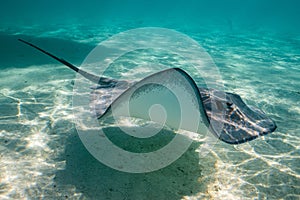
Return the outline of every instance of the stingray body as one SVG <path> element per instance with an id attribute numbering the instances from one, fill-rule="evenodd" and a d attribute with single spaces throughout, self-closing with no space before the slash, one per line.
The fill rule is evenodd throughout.
<path id="1" fill-rule="evenodd" d="M 225 142 L 231 144 L 240 144 L 254 139 L 260 136 L 273 132 L 276 128 L 275 122 L 259 109 L 254 107 L 247 106 L 243 101 L 239 95 L 227 92 L 225 93 L 214 89 L 198 87 L 194 81 L 184 70 L 177 68 L 172 68 L 155 73 L 139 81 L 134 83 L 127 81 L 120 81 L 113 79 L 97 76 L 80 69 L 68 62 L 26 41 L 19 39 L 22 42 L 40 51 L 67 66 L 89 80 L 98 84 L 91 95 L 102 95 L 104 90 L 106 95 L 110 93 L 113 98 L 108 98 L 105 102 L 101 101 L 101 103 L 97 102 L 95 97 L 94 108 L 97 115 L 100 120 L 113 114 L 113 109 L 120 115 L 134 117 L 161 123 L 175 129 L 182 129 L 199 133 L 203 133 L 206 129 L 213 133 L 216 137 Z M 159 115 L 155 117 L 150 117 L 148 111 L 151 105 L 159 105 L 163 106 L 169 114 L 167 119 L 161 119 Z M 185 103 L 181 104 L 172 98 L 172 95 L 180 98 Z M 182 113 L 177 112 L 174 108 L 179 106 L 184 108 Z M 170 93 L 168 89 L 171 87 L 174 94 Z M 129 114 L 127 109 L 129 106 L 131 109 Z"/>

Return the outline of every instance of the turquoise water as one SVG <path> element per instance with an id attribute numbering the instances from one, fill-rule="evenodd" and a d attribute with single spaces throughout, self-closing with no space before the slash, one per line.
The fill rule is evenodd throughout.
<path id="1" fill-rule="evenodd" d="M 233 0 L 226 3 L 219 1 L 206 2 L 202 1 L 148 2 L 136 1 L 84 2 L 62 1 L 41 2 L 32 0 L 25 2 L 10 1 L 1 5 L 0 40 L 0 168 L 0 199 L 7 199 L 62 199 L 66 198 L 75 199 L 300 199 L 300 181 L 300 123 L 300 60 L 299 7 L 297 1 L 246 1 L 242 3 Z M 216 144 L 205 157 L 200 156 L 199 147 L 206 141 L 195 141 L 184 155 L 167 167 L 150 173 L 140 174 L 133 174 L 117 171 L 98 162 L 84 147 L 78 136 L 73 120 L 72 99 L 75 74 L 64 66 L 18 42 L 16 38 L 24 38 L 79 66 L 90 51 L 99 43 L 118 33 L 132 29 L 151 26 L 169 28 L 185 34 L 198 42 L 210 55 L 220 71 L 226 91 L 238 94 L 249 104 L 260 108 L 276 121 L 278 129 L 273 133 L 241 145 Z M 169 60 L 164 63 L 180 67 L 182 63 Z M 116 135 L 114 141 L 123 140 Z M 132 59 L 142 59 L 129 57 L 128 65 Z M 159 143 L 164 141 L 154 140 Z"/>

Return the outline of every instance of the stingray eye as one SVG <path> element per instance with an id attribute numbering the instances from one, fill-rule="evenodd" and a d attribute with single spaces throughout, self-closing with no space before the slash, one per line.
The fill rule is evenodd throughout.
<path id="1" fill-rule="evenodd" d="M 232 102 L 226 102 L 227 108 L 231 108 L 233 104 Z"/>

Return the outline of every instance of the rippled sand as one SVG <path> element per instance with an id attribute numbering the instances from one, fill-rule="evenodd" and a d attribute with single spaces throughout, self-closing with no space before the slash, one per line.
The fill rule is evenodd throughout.
<path id="1" fill-rule="evenodd" d="M 273 35 L 263 32 L 251 33 L 213 32 L 185 30 L 179 30 L 198 41 L 213 58 L 222 75 L 226 91 L 237 93 L 249 104 L 261 108 L 276 121 L 278 128 L 274 133 L 245 144 L 234 146 L 218 142 L 205 157 L 199 155 L 200 146 L 206 141 L 196 141 L 182 157 L 166 168 L 146 174 L 130 174 L 117 171 L 100 163 L 88 153 L 79 139 L 73 122 L 72 103 L 72 92 L 75 75 L 72 71 L 35 51 L 16 42 L 8 49 L 1 47 L 2 56 L 12 53 L 9 58 L 3 57 L 3 68 L 0 61 L 0 193 L 0 199 L 40 198 L 105 199 L 280 199 L 300 199 L 300 151 L 300 128 L 299 124 L 300 114 L 300 67 L 300 38 L 287 35 Z M 83 26 L 65 28 L 61 27 L 52 32 L 36 27 L 27 27 L 16 33 L 3 30 L 1 37 L 3 41 L 8 40 L 13 41 L 20 36 L 36 41 L 42 46 L 59 55 L 79 65 L 88 52 L 95 44 L 120 31 L 127 30 L 126 27 L 98 28 L 89 28 L 87 32 Z M 122 136 L 112 127 L 109 132 L 121 143 Z M 167 129 L 165 135 L 172 134 Z"/>

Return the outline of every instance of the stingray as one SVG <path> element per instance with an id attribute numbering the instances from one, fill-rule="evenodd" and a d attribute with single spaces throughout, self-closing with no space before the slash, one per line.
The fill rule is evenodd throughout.
<path id="1" fill-rule="evenodd" d="M 105 77 L 100 77 L 80 69 L 69 62 L 50 53 L 29 42 L 20 39 L 18 40 L 34 48 L 58 61 L 89 80 L 97 84 L 94 94 L 101 95 L 101 90 L 114 91 L 111 89 L 116 89 L 120 88 L 114 96 L 113 100 L 109 100 L 105 102 L 104 111 L 98 110 L 97 115 L 98 119 L 101 120 L 113 115 L 113 108 L 121 115 L 133 117 L 160 123 L 169 127 L 176 129 L 181 129 L 198 133 L 202 133 L 206 130 L 208 130 L 221 141 L 231 144 L 238 144 L 250 141 L 260 136 L 268 134 L 276 130 L 276 123 L 262 111 L 255 107 L 247 105 L 239 95 L 228 92 L 224 92 L 211 88 L 198 87 L 195 82 L 189 74 L 180 68 L 170 68 L 153 74 L 137 82 L 121 81 Z M 162 105 L 168 112 L 168 116 L 166 120 L 158 115 L 149 116 L 149 109 L 152 105 Z M 178 95 L 186 103 L 182 105 L 170 96 Z M 182 113 L 176 111 L 175 106 L 182 106 L 184 110 Z M 128 112 L 127 107 L 130 107 L 130 115 Z M 168 91 L 171 86 L 173 92 Z"/>

